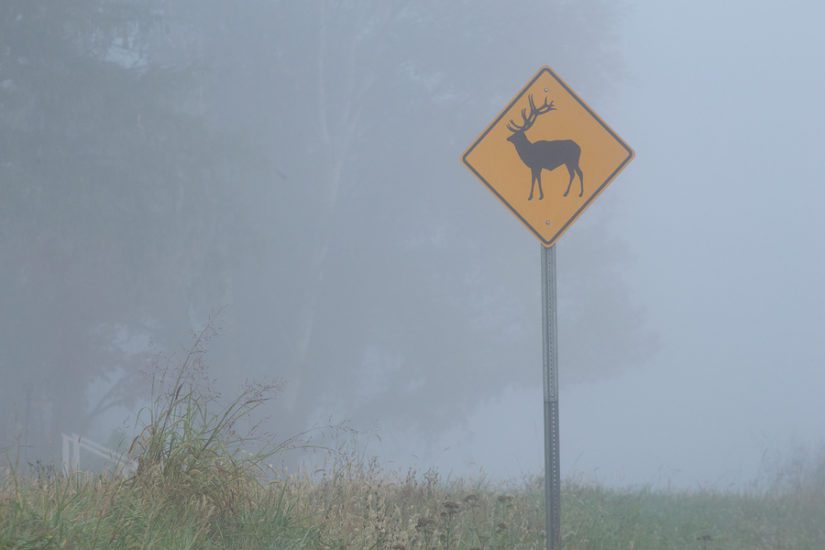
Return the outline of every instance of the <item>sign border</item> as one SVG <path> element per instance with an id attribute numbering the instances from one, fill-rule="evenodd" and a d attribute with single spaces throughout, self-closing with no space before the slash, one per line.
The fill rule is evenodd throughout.
<path id="1" fill-rule="evenodd" d="M 566 230 L 627 165 L 635 156 L 635 152 L 591 109 L 589 105 L 576 94 L 550 67 L 545 65 L 537 73 L 519 92 L 494 120 L 479 136 L 465 152 L 462 156 L 462 161 L 493 194 L 501 202 L 535 235 L 546 248 L 552 247 L 555 243 Z M 504 116 L 539 78 L 545 72 L 549 73 L 617 142 L 627 151 L 628 155 L 589 198 L 559 230 L 550 240 L 545 240 L 537 230 L 525 220 L 513 206 L 505 200 L 487 180 L 471 165 L 468 159 L 469 155 L 500 121 Z"/>

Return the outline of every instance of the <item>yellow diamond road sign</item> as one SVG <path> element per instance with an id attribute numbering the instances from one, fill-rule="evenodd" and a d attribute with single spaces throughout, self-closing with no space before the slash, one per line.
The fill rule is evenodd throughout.
<path id="1" fill-rule="evenodd" d="M 634 154 L 628 145 L 612 130 L 548 67 L 543 67 L 463 155 L 464 163 L 539 239 L 545 247 L 550 247 L 632 159 Z"/>

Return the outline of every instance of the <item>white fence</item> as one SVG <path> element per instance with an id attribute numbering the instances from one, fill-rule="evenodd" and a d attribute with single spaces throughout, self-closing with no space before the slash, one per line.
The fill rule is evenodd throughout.
<path id="1" fill-rule="evenodd" d="M 81 449 L 113 464 L 116 472 L 126 476 L 134 474 L 137 470 L 137 463 L 118 453 L 88 439 L 84 438 L 77 434 L 62 434 L 62 453 L 63 471 L 67 474 L 80 471 L 80 465 Z"/>

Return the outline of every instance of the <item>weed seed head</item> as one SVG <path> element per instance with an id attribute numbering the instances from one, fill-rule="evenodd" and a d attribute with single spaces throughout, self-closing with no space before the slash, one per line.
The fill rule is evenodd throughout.
<path id="1" fill-rule="evenodd" d="M 460 511 L 460 506 L 457 502 L 451 501 L 445 501 L 443 505 L 447 514 L 450 515 L 454 515 Z"/>

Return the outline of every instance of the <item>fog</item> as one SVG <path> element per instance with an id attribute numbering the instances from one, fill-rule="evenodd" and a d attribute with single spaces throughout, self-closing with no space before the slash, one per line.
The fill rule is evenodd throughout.
<path id="1" fill-rule="evenodd" d="M 821 246 L 825 129 L 825 40 L 819 27 L 825 8 L 814 2 L 652 2 L 409 2 L 147 1 L 84 0 L 67 5 L 4 0 L 0 15 L 0 450 L 23 454 L 26 461 L 60 461 L 60 433 L 80 433 L 103 443 L 130 436 L 136 413 L 148 398 L 147 371 L 180 360 L 195 333 L 211 322 L 218 329 L 205 356 L 219 392 L 229 397 L 251 380 L 283 382 L 264 427 L 278 438 L 340 422 L 355 430 L 359 454 L 378 457 L 387 469 L 436 467 L 446 475 L 510 479 L 542 473 L 540 243 L 459 163 L 462 153 L 541 66 L 550 65 L 635 151 L 637 157 L 558 243 L 562 475 L 618 486 L 746 487 L 761 475 L 769 457 L 792 457 L 825 444 L 825 343 L 825 263 Z M 292 468 L 316 460 L 297 453 L 283 459 Z"/>

